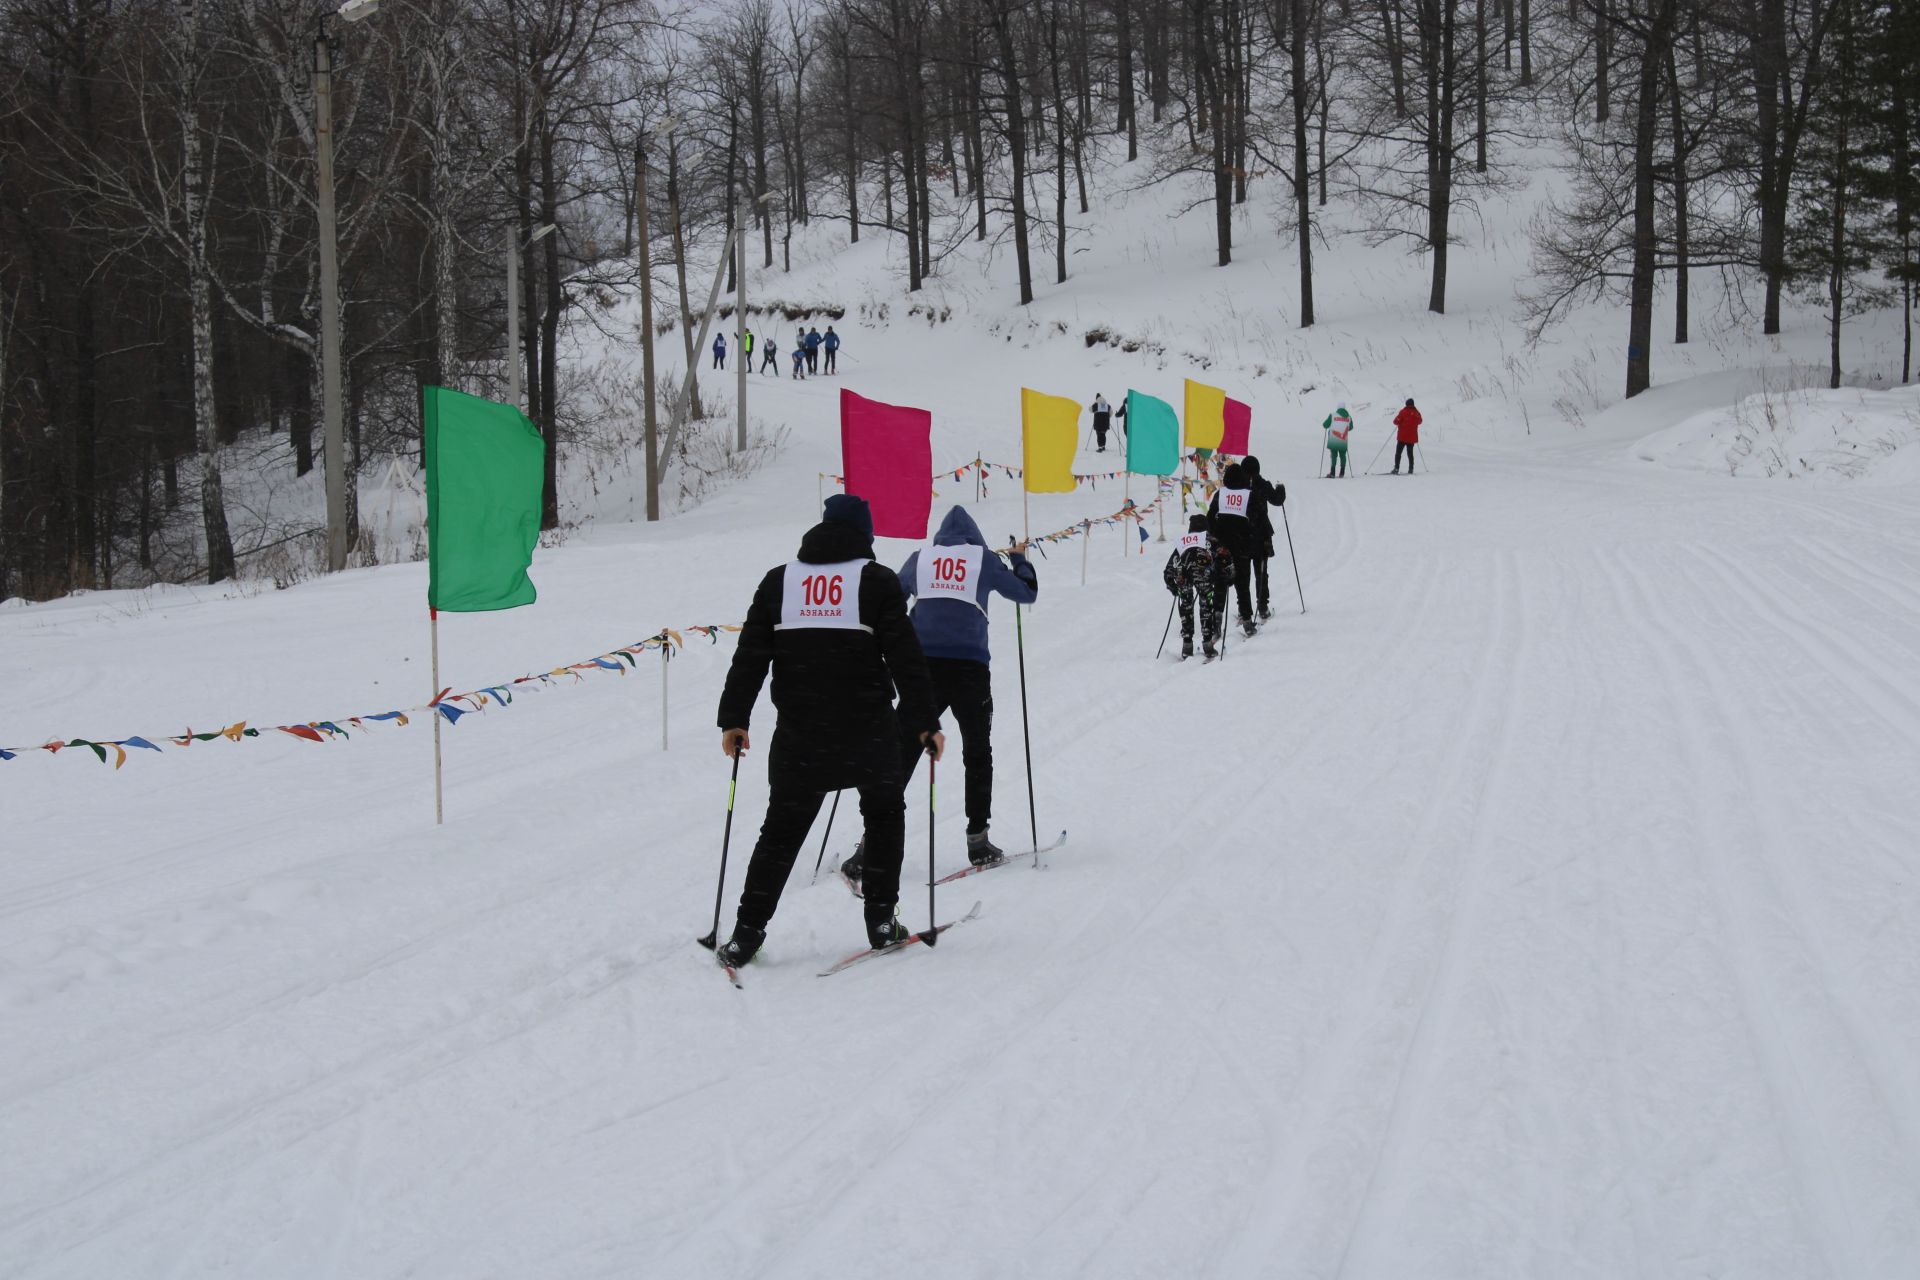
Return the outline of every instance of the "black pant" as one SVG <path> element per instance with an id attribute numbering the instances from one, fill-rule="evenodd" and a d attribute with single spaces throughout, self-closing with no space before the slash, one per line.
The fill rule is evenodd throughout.
<path id="1" fill-rule="evenodd" d="M 806 351 L 806 356 L 805 360 L 807 371 L 811 374 L 817 370 L 818 358 L 818 349 L 814 347 L 809 347 Z"/>
<path id="2" fill-rule="evenodd" d="M 1104 451 L 1107 443 L 1108 427 L 1096 424 L 1093 429 L 1097 445 L 1098 451 Z"/>
<path id="3" fill-rule="evenodd" d="M 1394 458 L 1393 471 L 1399 471 L 1401 457 L 1404 451 L 1407 462 L 1407 468 L 1410 475 L 1413 471 L 1415 448 L 1414 444 L 1406 442 L 1397 442 Z"/>
<path id="4" fill-rule="evenodd" d="M 1251 600 L 1251 558 L 1236 554 L 1233 561 L 1235 570 L 1234 591 L 1239 621 L 1246 622 L 1251 618 L 1253 612 Z M 1225 606 L 1224 599 L 1219 603 L 1223 613 Z"/>
<path id="5" fill-rule="evenodd" d="M 1269 557 L 1260 556 L 1251 560 L 1255 579 L 1255 594 L 1258 607 L 1262 613 L 1267 612 L 1270 606 L 1269 581 Z"/>
<path id="6" fill-rule="evenodd" d="M 825 793 L 783 785 L 776 780 L 772 785 L 766 816 L 748 867 L 737 915 L 737 924 L 763 931 L 773 916 L 796 857 L 825 798 Z M 865 832 L 863 891 L 869 917 L 889 918 L 898 902 L 905 833 L 905 802 L 898 781 L 888 779 L 858 787 Z"/>
<path id="7" fill-rule="evenodd" d="M 970 834 L 986 831 L 990 822 L 993 779 L 991 736 L 993 707 L 989 666 L 974 660 L 931 657 L 926 660 L 935 693 L 935 711 L 942 716 L 950 710 L 962 738 L 967 829 Z M 917 736 L 902 726 L 900 744 L 900 773 L 903 788 L 910 781 L 924 749 Z"/>
<path id="8" fill-rule="evenodd" d="M 771 367 L 777 375 L 779 371 L 778 366 L 778 350 L 769 350 L 763 358 L 760 369 L 762 374 Z"/>
<path id="9" fill-rule="evenodd" d="M 835 372 L 837 350 L 829 348 L 825 350 L 825 372 L 831 374 Z"/>
<path id="10" fill-rule="evenodd" d="M 724 369 L 725 363 L 725 355 L 716 353 L 714 357 L 713 368 L 717 370 Z"/>

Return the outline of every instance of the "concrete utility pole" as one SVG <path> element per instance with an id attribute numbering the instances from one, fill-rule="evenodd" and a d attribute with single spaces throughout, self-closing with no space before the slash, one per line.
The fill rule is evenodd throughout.
<path id="1" fill-rule="evenodd" d="M 746 330 L 747 300 L 747 275 L 746 242 L 748 220 L 751 206 L 743 196 L 737 217 L 737 236 L 735 244 L 736 298 L 736 337 L 735 344 L 737 360 L 737 417 L 735 451 L 745 451 L 747 444 L 747 376 L 746 361 L 739 349 L 744 345 L 742 338 Z"/>
<path id="2" fill-rule="evenodd" d="M 639 243 L 639 263 L 641 287 L 644 406 L 644 434 L 646 501 L 646 520 L 654 522 L 660 519 L 660 482 L 662 461 L 658 453 L 656 399 L 655 339 L 647 194 L 646 135 L 641 131 L 636 146 L 636 200 Z"/>
<path id="3" fill-rule="evenodd" d="M 524 414 L 528 409 L 523 403 L 523 367 L 520 349 L 521 332 L 519 272 L 520 255 L 558 228 L 556 224 L 547 224 L 534 230 L 530 237 L 523 243 L 511 227 L 508 232 L 508 247 L 506 267 L 508 318 L 507 355 L 509 386 L 509 403 Z"/>
<path id="4" fill-rule="evenodd" d="M 330 50 L 323 16 L 314 45 L 315 130 L 318 176 L 318 237 L 320 280 L 320 347 L 323 418 L 323 466 L 326 495 L 328 571 L 344 570 L 350 550 L 346 490 L 341 347 L 332 122 Z"/>

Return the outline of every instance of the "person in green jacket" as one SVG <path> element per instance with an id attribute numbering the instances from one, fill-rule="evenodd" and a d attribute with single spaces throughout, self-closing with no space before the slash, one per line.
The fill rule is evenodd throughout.
<path id="1" fill-rule="evenodd" d="M 1345 477 L 1347 473 L 1349 437 L 1354 425 L 1351 416 L 1346 406 L 1340 406 L 1323 421 L 1329 458 L 1329 471 L 1325 478 Z"/>

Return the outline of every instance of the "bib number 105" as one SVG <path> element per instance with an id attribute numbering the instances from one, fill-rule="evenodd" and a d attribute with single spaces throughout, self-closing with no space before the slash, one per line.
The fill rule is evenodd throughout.
<path id="1" fill-rule="evenodd" d="M 944 585 L 964 585 L 967 578 L 968 566 L 966 560 L 958 557 L 936 557 L 933 561 L 934 579 L 936 583 Z"/>
<path id="2" fill-rule="evenodd" d="M 840 606 L 844 600 L 844 579 L 837 575 L 811 575 L 803 578 L 804 603 L 809 607 Z"/>

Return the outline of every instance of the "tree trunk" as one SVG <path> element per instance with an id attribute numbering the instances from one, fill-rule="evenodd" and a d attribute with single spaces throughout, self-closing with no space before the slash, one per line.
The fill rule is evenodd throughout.
<path id="1" fill-rule="evenodd" d="M 1689 198 L 1687 167 L 1689 156 L 1685 124 L 1685 113 L 1674 48 L 1669 44 L 1666 70 L 1671 112 L 1674 216 L 1675 344 L 1682 345 L 1689 343 L 1689 257 L 1690 253 Z"/>
<path id="2" fill-rule="evenodd" d="M 1475 0 L 1475 50 L 1474 89 L 1476 116 L 1475 155 L 1475 171 L 1484 175 L 1488 170 L 1488 78 L 1490 70 L 1490 60 L 1488 52 L 1488 26 L 1486 18 L 1486 0 Z"/>
<path id="3" fill-rule="evenodd" d="M 851 43 L 849 37 L 841 49 L 841 106 L 843 126 L 843 140 L 850 243 L 859 243 L 860 221 L 859 214 L 857 117 L 854 108 Z"/>
<path id="4" fill-rule="evenodd" d="M 1427 240 L 1432 257 L 1429 311 L 1444 315 L 1446 290 L 1454 155 L 1454 98 L 1456 86 L 1455 38 L 1458 0 L 1420 0 L 1428 8 L 1426 74 L 1427 108 L 1428 227 Z"/>
<path id="5" fill-rule="evenodd" d="M 1650 355 L 1656 267 L 1656 205 L 1655 148 L 1658 131 L 1660 89 L 1670 53 L 1675 0 L 1655 0 L 1655 7 L 1648 17 L 1638 76 L 1634 138 L 1633 257 L 1630 284 L 1630 304 L 1626 375 L 1626 396 L 1631 399 L 1650 387 Z"/>
<path id="6" fill-rule="evenodd" d="M 680 212 L 677 155 L 677 138 L 670 139 L 668 151 L 669 164 L 667 197 L 676 271 L 681 330 L 687 370 L 690 377 L 692 392 L 689 409 L 690 418 L 697 421 L 705 417 L 697 380 L 694 330 L 688 291 L 686 254 Z"/>
<path id="7" fill-rule="evenodd" d="M 1403 30 L 1398 13 L 1399 0 L 1379 0 L 1379 5 L 1396 117 L 1405 119 L 1409 113 L 1408 107 L 1403 36 Z"/>
<path id="8" fill-rule="evenodd" d="M 181 190 L 188 245 L 187 260 L 192 332 L 192 396 L 196 434 L 201 460 L 201 498 L 209 583 L 216 583 L 233 577 L 237 566 L 224 508 L 223 480 L 220 461 L 221 443 L 215 401 L 214 350 L 210 269 L 207 260 L 207 202 L 201 140 L 195 100 L 199 70 L 199 8 L 197 0 L 183 0 L 182 54 L 178 63 L 183 159 Z"/>
<path id="9" fill-rule="evenodd" d="M 1753 35 L 1752 46 L 1758 152 L 1759 260 L 1765 283 L 1763 333 L 1773 335 L 1780 333 L 1780 306 L 1786 271 L 1785 238 L 1787 210 L 1790 194 L 1781 154 L 1781 88 L 1787 69 L 1784 0 L 1760 0 L 1749 10 Z"/>
<path id="10" fill-rule="evenodd" d="M 1132 43 L 1132 9 L 1134 0 L 1116 0 L 1118 72 L 1118 127 L 1126 132 L 1127 140 L 1127 158 L 1130 163 L 1138 158 L 1134 76 L 1134 59 Z"/>
<path id="11" fill-rule="evenodd" d="M 1531 0 L 1519 0 L 1520 82 L 1521 87 L 1531 87 L 1533 83 L 1533 76 L 1531 42 Z"/>
<path id="12" fill-rule="evenodd" d="M 1294 148 L 1293 186 L 1298 246 L 1299 285 L 1299 324 L 1302 329 L 1315 324 L 1312 261 L 1312 214 L 1307 127 L 1308 109 L 1306 59 L 1307 28 L 1305 0 L 1290 0 L 1289 54 L 1291 63 Z"/>
<path id="13" fill-rule="evenodd" d="M 1007 119 L 1007 131 L 1011 161 L 1011 195 L 1020 305 L 1028 305 L 1034 300 L 1026 199 L 1027 171 L 1027 139 L 1011 14 L 1003 3 L 995 3 L 991 14 L 1000 53 L 1000 67 Z"/>
<path id="14" fill-rule="evenodd" d="M 1067 281 L 1066 250 L 1066 162 L 1067 148 L 1065 112 L 1066 108 L 1061 75 L 1058 23 L 1057 13 L 1049 18 L 1047 26 L 1047 48 L 1053 88 L 1056 193 L 1056 284 Z"/>

